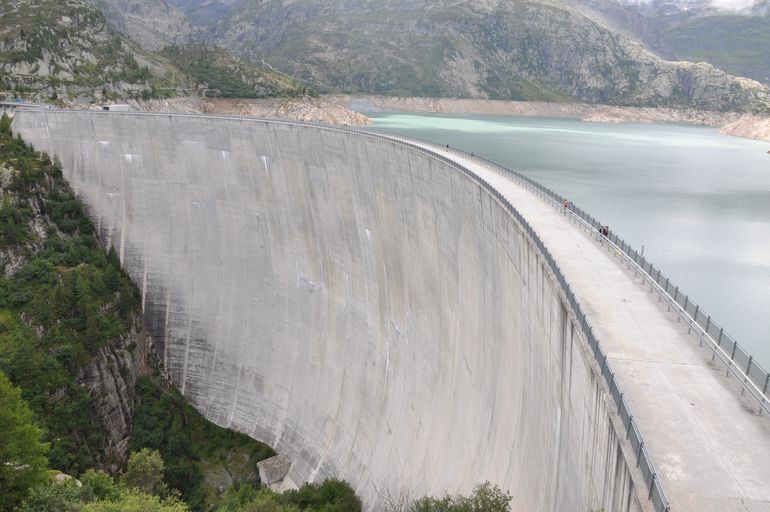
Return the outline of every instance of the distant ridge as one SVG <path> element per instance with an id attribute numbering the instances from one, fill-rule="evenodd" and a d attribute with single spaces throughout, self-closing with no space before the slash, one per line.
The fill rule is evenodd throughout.
<path id="1" fill-rule="evenodd" d="M 284 2 L 277 0 L 260 1 L 161 0 L 155 12 L 167 10 L 185 14 L 191 39 L 215 43 L 254 63 L 265 62 L 325 92 L 363 93 L 399 96 L 420 96 L 587 102 L 631 106 L 690 107 L 709 110 L 732 110 L 755 113 L 768 111 L 768 88 L 755 81 L 733 76 L 707 64 L 672 60 L 675 53 L 654 22 L 612 0 L 488 0 L 484 1 L 360 0 Z M 122 16 L 138 24 L 141 7 L 150 0 L 129 0 L 133 15 L 124 8 Z M 116 5 L 118 0 L 98 0 Z"/>

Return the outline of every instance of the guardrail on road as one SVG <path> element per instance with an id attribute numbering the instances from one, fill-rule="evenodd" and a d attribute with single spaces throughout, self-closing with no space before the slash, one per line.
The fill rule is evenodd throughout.
<path id="1" fill-rule="evenodd" d="M 770 374 L 709 316 L 663 273 L 615 233 L 610 230 L 604 239 L 651 287 L 651 291 L 656 291 L 687 325 L 690 332 L 695 332 L 701 345 L 705 345 L 712 351 L 712 359 L 717 359 L 726 367 L 726 376 L 731 374 L 737 378 L 742 388 L 742 393 L 748 393 L 757 403 L 759 413 L 770 413 Z M 472 158 L 481 162 L 490 169 L 509 175 L 517 181 L 547 200 L 555 207 L 562 208 L 566 198 L 530 178 L 484 158 L 473 155 Z M 581 224 L 598 234 L 602 224 L 586 212 L 568 201 L 567 211 Z"/>

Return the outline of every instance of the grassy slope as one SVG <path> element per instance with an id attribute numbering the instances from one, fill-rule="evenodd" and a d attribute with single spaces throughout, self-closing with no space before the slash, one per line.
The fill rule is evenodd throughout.
<path id="1" fill-rule="evenodd" d="M 210 45 L 197 44 L 171 46 L 161 51 L 160 55 L 166 58 L 196 82 L 207 85 L 206 95 L 212 97 L 235 98 L 287 97 L 300 97 L 314 92 L 295 80 L 266 68 L 243 62 L 229 55 L 225 50 Z"/>

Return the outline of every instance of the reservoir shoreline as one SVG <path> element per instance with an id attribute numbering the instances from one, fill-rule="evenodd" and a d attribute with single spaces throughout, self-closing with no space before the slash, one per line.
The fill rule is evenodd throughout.
<path id="1" fill-rule="evenodd" d="M 650 123 L 683 124 L 716 127 L 722 134 L 766 141 L 770 141 L 770 117 L 736 112 L 717 112 L 692 109 L 683 109 L 652 107 L 625 107 L 580 103 L 564 103 L 478 99 L 416 97 L 397 97 L 366 95 L 330 95 L 323 97 L 327 102 L 365 114 L 380 112 L 432 113 L 447 114 L 522 116 L 568 118 L 592 122 L 617 123 Z"/>

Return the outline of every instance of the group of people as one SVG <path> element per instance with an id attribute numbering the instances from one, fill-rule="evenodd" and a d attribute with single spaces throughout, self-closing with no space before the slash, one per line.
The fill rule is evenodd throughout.
<path id="1" fill-rule="evenodd" d="M 598 229 L 599 232 L 602 236 L 607 237 L 609 236 L 609 226 L 607 225 L 601 225 Z M 565 210 L 566 211 L 572 207 L 572 202 L 564 198 L 563 202 L 563 206 Z"/>

